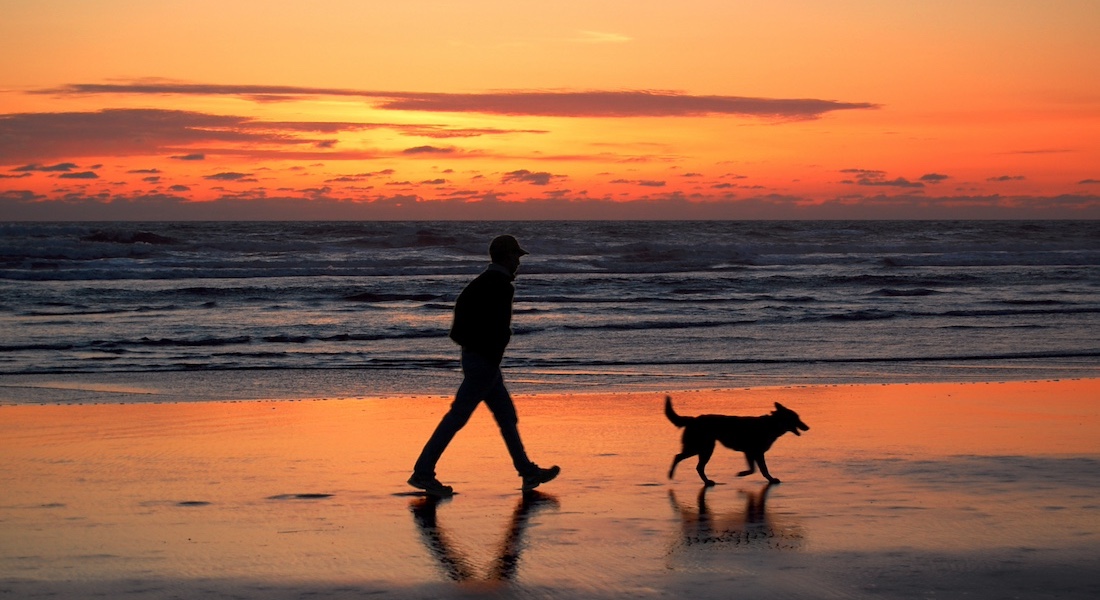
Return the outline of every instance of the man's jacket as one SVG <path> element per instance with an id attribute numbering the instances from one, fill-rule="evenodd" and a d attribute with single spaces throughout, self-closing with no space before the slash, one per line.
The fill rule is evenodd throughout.
<path id="1" fill-rule="evenodd" d="M 492 264 L 466 286 L 456 300 L 450 338 L 466 350 L 475 352 L 492 361 L 499 365 L 512 334 L 511 326 L 512 306 L 515 292 L 512 275 L 502 268 Z"/>

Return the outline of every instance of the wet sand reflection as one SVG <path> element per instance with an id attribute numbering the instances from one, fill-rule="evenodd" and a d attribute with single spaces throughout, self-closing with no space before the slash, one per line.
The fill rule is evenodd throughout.
<path id="1" fill-rule="evenodd" d="M 739 491 L 745 498 L 743 511 L 715 512 L 707 501 L 707 493 L 714 488 L 703 486 L 697 494 L 695 509 L 679 501 L 674 490 L 669 489 L 669 499 L 674 512 L 681 518 L 681 533 L 671 549 L 675 553 L 689 547 L 708 546 L 716 549 L 742 547 L 790 551 L 800 549 L 804 536 L 801 526 L 777 523 L 768 512 L 766 506 L 768 494 L 776 484 L 769 483 L 755 491 Z"/>
<path id="2" fill-rule="evenodd" d="M 530 517 L 542 510 L 559 507 L 559 501 L 553 495 L 534 490 L 523 493 L 514 510 L 507 530 L 486 573 L 482 577 L 478 576 L 476 566 L 452 539 L 447 530 L 438 524 L 437 509 L 452 499 L 429 496 L 419 497 L 411 502 L 409 507 L 423 543 L 438 563 L 441 570 L 449 579 L 458 582 L 480 581 L 491 582 L 509 581 L 514 579 L 520 565 L 525 533 Z"/>

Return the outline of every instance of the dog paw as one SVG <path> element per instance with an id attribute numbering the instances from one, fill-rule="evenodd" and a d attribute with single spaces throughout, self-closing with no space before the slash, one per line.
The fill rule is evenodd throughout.
<path id="1" fill-rule="evenodd" d="M 704 485 L 707 487 L 711 487 L 717 485 L 715 481 L 708 479 L 704 481 Z"/>
<path id="2" fill-rule="evenodd" d="M 769 483 L 772 484 L 780 484 L 782 480 L 772 477 L 774 478 L 768 478 Z"/>

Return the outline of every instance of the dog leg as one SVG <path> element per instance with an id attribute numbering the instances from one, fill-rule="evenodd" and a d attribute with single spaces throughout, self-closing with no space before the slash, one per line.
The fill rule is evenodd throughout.
<path id="1" fill-rule="evenodd" d="M 763 454 L 759 454 L 755 460 L 759 466 L 761 472 L 770 483 L 775 484 L 782 483 L 779 479 L 772 476 L 771 475 L 768 470 L 765 459 Z"/>
<path id="2" fill-rule="evenodd" d="M 746 453 L 745 455 L 748 465 L 748 469 L 737 473 L 737 477 L 743 477 L 755 473 L 755 465 L 753 461 L 753 458 Z"/>
<path id="3" fill-rule="evenodd" d="M 715 447 L 713 442 L 706 448 L 700 452 L 696 470 L 706 486 L 713 486 L 717 483 L 708 478 L 705 473 L 705 468 L 711 457 Z"/>
<path id="4" fill-rule="evenodd" d="M 694 455 L 684 452 L 682 452 L 674 457 L 673 461 L 668 473 L 668 478 L 671 479 L 673 478 L 674 472 L 679 462 Z"/>

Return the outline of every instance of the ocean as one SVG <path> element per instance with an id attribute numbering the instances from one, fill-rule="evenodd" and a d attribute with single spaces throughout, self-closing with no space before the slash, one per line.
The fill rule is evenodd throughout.
<path id="1" fill-rule="evenodd" d="M 460 380 L 457 349 L 447 337 L 453 302 L 465 283 L 485 267 L 489 239 L 510 232 L 530 251 L 517 276 L 513 339 L 503 365 L 510 388 L 515 394 L 704 389 L 823 384 L 1050 379 L 1100 377 L 1100 223 L 1096 221 L 607 221 L 518 222 L 298 222 L 0 223 L 0 403 L 188 401 L 452 394 Z"/>

